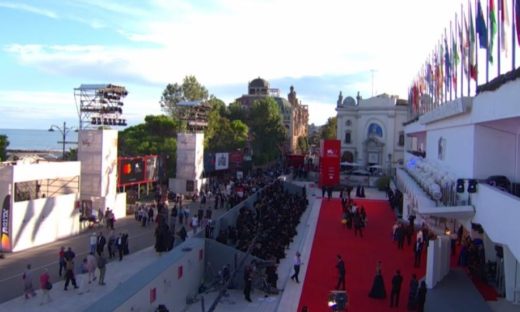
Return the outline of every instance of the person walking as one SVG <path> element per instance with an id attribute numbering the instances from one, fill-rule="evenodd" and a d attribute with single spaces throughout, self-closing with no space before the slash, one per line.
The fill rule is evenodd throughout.
<path id="1" fill-rule="evenodd" d="M 98 255 L 100 255 L 104 252 L 104 248 L 106 244 L 106 239 L 103 233 L 104 232 L 100 232 L 97 238 L 97 242 L 96 251 Z"/>
<path id="2" fill-rule="evenodd" d="M 417 304 L 417 293 L 419 284 L 417 279 L 416 274 L 412 274 L 412 279 L 410 280 L 409 287 L 408 302 L 407 307 L 409 311 L 415 311 Z"/>
<path id="3" fill-rule="evenodd" d="M 424 307 L 426 298 L 427 290 L 425 281 L 422 281 L 418 290 L 417 295 L 417 311 L 420 312 L 424 312 Z"/>
<path id="4" fill-rule="evenodd" d="M 65 269 L 65 247 L 62 246 L 60 249 L 59 254 L 59 276 L 61 277 L 63 272 Z"/>
<path id="5" fill-rule="evenodd" d="M 397 270 L 395 274 L 392 279 L 392 284 L 390 300 L 390 307 L 398 307 L 399 302 L 399 298 L 401 286 L 403 279 L 400 273 L 400 270 Z"/>
<path id="6" fill-rule="evenodd" d="M 338 271 L 338 280 L 335 289 L 341 289 L 345 290 L 345 265 L 341 255 L 337 255 L 337 262 L 336 267 Z M 342 288 L 339 287 L 341 286 Z"/>
<path id="7" fill-rule="evenodd" d="M 116 240 L 116 246 L 118 250 L 119 257 L 119 261 L 122 261 L 124 252 L 124 248 L 123 235 L 122 233 L 119 233 L 119 235 L 117 239 Z"/>
<path id="8" fill-rule="evenodd" d="M 299 283 L 299 279 L 298 277 L 301 265 L 302 265 L 301 256 L 302 255 L 298 252 L 297 251 L 294 260 L 294 266 L 293 264 L 294 269 L 294 273 L 291 277 L 291 279 L 295 281 L 297 283 Z"/>
<path id="9" fill-rule="evenodd" d="M 386 297 L 386 289 L 384 284 L 384 280 L 382 274 L 382 262 L 378 261 L 376 265 L 376 273 L 374 278 L 372 287 L 369 293 L 369 297 L 371 298 L 380 299 L 385 299 Z"/>
<path id="10" fill-rule="evenodd" d="M 246 266 L 245 270 L 244 271 L 244 294 L 245 298 L 248 302 L 252 302 L 250 296 L 252 285 L 252 270 L 250 266 Z"/>
<path id="11" fill-rule="evenodd" d="M 25 299 L 29 299 L 36 296 L 36 293 L 33 287 L 33 277 L 32 273 L 31 264 L 27 264 L 25 272 L 24 272 L 22 277 L 24 284 L 24 289 Z"/>
<path id="12" fill-rule="evenodd" d="M 41 274 L 39 278 L 40 283 L 40 287 L 42 291 L 42 298 L 40 304 L 41 305 L 52 301 L 52 299 L 49 293 L 52 288 L 52 284 L 50 281 L 50 276 L 46 267 L 43 272 Z"/>
<path id="13" fill-rule="evenodd" d="M 89 284 L 94 281 L 96 280 L 96 278 L 95 271 L 97 266 L 96 259 L 93 252 L 86 256 L 87 263 L 86 261 L 86 267 L 88 275 L 88 282 Z"/>
<path id="14" fill-rule="evenodd" d="M 97 236 L 95 232 L 93 232 L 90 236 L 89 238 L 90 252 L 93 253 L 96 251 L 97 241 Z"/>
<path id="15" fill-rule="evenodd" d="M 78 288 L 75 277 L 74 270 L 74 263 L 73 258 L 70 258 L 66 257 L 66 263 L 65 280 L 64 289 L 66 292 L 70 281 L 76 290 Z"/>
<path id="16" fill-rule="evenodd" d="M 97 259 L 97 266 L 99 270 L 99 285 L 106 285 L 104 281 L 105 274 L 106 272 L 106 265 L 107 261 L 103 254 L 100 254 Z"/>

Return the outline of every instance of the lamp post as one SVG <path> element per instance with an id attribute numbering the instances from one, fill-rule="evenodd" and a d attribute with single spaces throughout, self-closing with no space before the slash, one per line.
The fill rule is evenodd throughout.
<path id="1" fill-rule="evenodd" d="M 57 130 L 61 133 L 62 137 L 62 141 L 57 142 L 62 144 L 62 158 L 64 161 L 65 157 L 65 148 L 66 144 L 77 144 L 77 142 L 70 141 L 66 141 L 67 134 L 72 130 L 78 131 L 75 128 L 66 126 L 66 122 L 63 122 L 63 126 L 62 127 L 55 125 L 51 125 L 48 131 L 51 132 L 55 132 L 53 131 Z"/>

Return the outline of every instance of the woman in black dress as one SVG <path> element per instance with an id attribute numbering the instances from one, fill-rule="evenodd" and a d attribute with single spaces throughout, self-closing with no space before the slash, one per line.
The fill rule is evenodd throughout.
<path id="1" fill-rule="evenodd" d="M 413 274 L 409 286 L 409 292 L 408 303 L 407 307 L 409 311 L 415 311 L 417 304 L 417 293 L 419 284 L 417 279 L 416 274 Z"/>
<path id="2" fill-rule="evenodd" d="M 385 288 L 381 270 L 381 261 L 378 261 L 377 265 L 376 266 L 376 275 L 375 275 L 371 291 L 369 293 L 369 297 L 377 299 L 382 299 L 386 298 L 386 292 Z"/>

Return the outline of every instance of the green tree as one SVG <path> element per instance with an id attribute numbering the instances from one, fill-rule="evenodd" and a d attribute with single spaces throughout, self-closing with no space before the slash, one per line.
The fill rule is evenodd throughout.
<path id="1" fill-rule="evenodd" d="M 167 169 L 166 173 L 167 177 L 171 177 L 175 176 L 176 164 L 176 135 L 178 126 L 176 122 L 169 117 L 164 115 L 149 115 L 145 117 L 145 123 L 131 127 L 119 132 L 119 154 L 122 156 L 138 156 L 154 154 L 160 156 Z"/>
<path id="2" fill-rule="evenodd" d="M 227 113 L 226 115 L 229 120 L 240 120 L 247 123 L 248 119 L 248 113 L 246 109 L 242 107 L 240 103 L 238 102 L 233 102 L 228 106 Z"/>
<path id="3" fill-rule="evenodd" d="M 209 101 L 208 101 L 211 107 L 211 110 L 208 115 L 208 125 L 204 132 L 204 147 L 207 148 L 209 147 L 209 143 L 215 136 L 221 123 L 222 116 L 226 115 L 226 107 L 224 102 L 217 98 L 213 96 L 211 96 Z"/>
<path id="4" fill-rule="evenodd" d="M 0 135 L 0 161 L 5 161 L 7 158 L 7 147 L 8 147 L 10 143 L 7 136 L 5 135 Z"/>
<path id="5" fill-rule="evenodd" d="M 336 117 L 332 117 L 328 118 L 327 123 L 323 126 L 322 127 L 320 131 L 320 135 L 321 139 L 336 139 L 337 119 Z"/>
<path id="6" fill-rule="evenodd" d="M 211 151 L 228 151 L 235 150 L 240 148 L 244 148 L 248 137 L 249 127 L 241 121 L 237 120 L 229 121 L 226 117 L 221 117 L 219 121 L 219 126 L 216 130 L 215 134 L 211 140 L 209 141 L 208 148 Z"/>
<path id="7" fill-rule="evenodd" d="M 299 136 L 297 140 L 297 147 L 300 153 L 301 154 L 305 154 L 308 152 L 309 148 L 307 137 L 303 136 Z"/>
<path id="8" fill-rule="evenodd" d="M 208 99 L 208 90 L 198 82 L 195 76 L 186 76 L 181 84 L 176 83 L 172 84 L 168 84 L 162 94 L 160 102 L 162 109 L 171 117 L 176 120 L 178 120 L 179 115 L 183 114 L 187 108 L 177 104 L 182 101 L 191 101 L 200 100 L 204 101 Z"/>
<path id="9" fill-rule="evenodd" d="M 259 165 L 263 165 L 275 160 L 281 155 L 284 142 L 286 138 L 286 130 L 282 123 L 282 116 L 277 103 L 273 98 L 267 97 L 269 98 L 260 99 L 255 101 L 249 111 L 249 122 L 250 132 L 252 139 L 253 155 L 255 164 Z"/>

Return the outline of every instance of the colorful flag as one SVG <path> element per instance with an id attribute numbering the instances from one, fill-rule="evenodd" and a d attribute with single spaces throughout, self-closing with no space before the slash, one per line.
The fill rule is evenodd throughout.
<path id="1" fill-rule="evenodd" d="M 464 39 L 464 35 L 467 31 L 467 25 L 465 22 L 465 17 L 462 12 L 462 17 L 463 21 L 461 21 L 461 23 L 458 28 L 459 32 L 458 34 L 459 38 L 459 45 L 462 71 L 463 75 L 467 75 L 467 43 L 465 37 Z"/>
<path id="2" fill-rule="evenodd" d="M 469 49 L 468 58 L 470 77 L 475 80 L 477 80 L 478 74 L 478 68 L 476 62 L 476 55 L 475 57 L 476 50 L 476 46 L 475 29 L 473 19 L 471 4 L 469 2 L 469 19 L 470 25 L 468 31 L 467 36 L 469 40 Z"/>
<path id="3" fill-rule="evenodd" d="M 452 73 L 451 71 L 452 78 L 452 82 L 453 86 L 457 86 L 457 67 L 458 65 L 460 60 L 458 52 L 458 44 L 457 46 L 456 36 L 452 34 L 452 40 L 451 61 L 451 67 Z M 457 25 L 457 23 L 455 20 L 455 24 Z"/>
<path id="4" fill-rule="evenodd" d="M 490 42 L 488 48 L 488 61 L 493 64 L 493 54 L 494 40 L 497 30 L 497 26 L 495 13 L 494 0 L 489 0 L 489 26 Z"/>
<path id="5" fill-rule="evenodd" d="M 445 84 L 447 89 L 446 91 L 450 90 L 451 88 L 451 68 L 452 66 L 450 56 L 450 51 L 447 40 L 446 36 L 445 34 L 444 42 L 445 50 L 444 59 L 445 57 L 444 63 L 445 61 Z"/>
<path id="6" fill-rule="evenodd" d="M 477 8 L 476 25 L 476 31 L 479 36 L 479 44 L 480 48 L 487 48 L 488 44 L 488 40 L 487 29 L 482 9 L 480 0 L 478 0 Z"/>
<path id="7" fill-rule="evenodd" d="M 501 29 L 500 38 L 501 50 L 506 53 L 504 55 L 508 56 L 509 47 L 508 40 L 509 35 L 508 34 L 508 30 L 510 26 L 508 9 L 505 0 L 499 0 L 500 2 L 500 20 L 502 25 Z"/>

